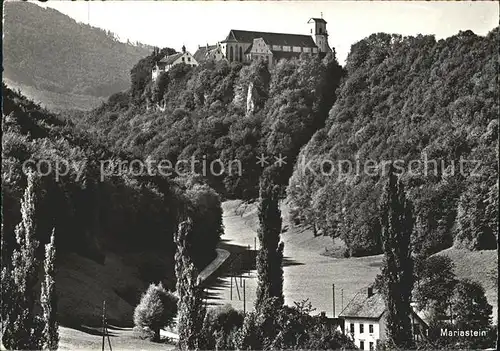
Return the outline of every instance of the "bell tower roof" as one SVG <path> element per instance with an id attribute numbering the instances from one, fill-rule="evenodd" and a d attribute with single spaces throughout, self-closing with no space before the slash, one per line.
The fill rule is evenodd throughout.
<path id="1" fill-rule="evenodd" d="M 310 18 L 308 22 L 307 22 L 308 24 L 314 22 L 322 22 L 326 24 L 327 22 L 322 18 Z"/>

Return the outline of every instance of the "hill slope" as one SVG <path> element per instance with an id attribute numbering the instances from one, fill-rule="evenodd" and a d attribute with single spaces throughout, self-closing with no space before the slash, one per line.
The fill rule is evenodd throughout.
<path id="1" fill-rule="evenodd" d="M 162 281 L 166 287 L 174 288 L 174 249 L 173 235 L 177 228 L 179 213 L 185 213 L 194 220 L 190 240 L 195 263 L 200 269 L 213 259 L 222 228 L 220 201 L 211 189 L 194 181 L 187 184 L 158 175 L 119 173 L 109 176 L 100 171 L 100 162 L 112 160 L 131 161 L 131 155 L 106 149 L 90 135 L 76 129 L 73 124 L 41 108 L 23 96 L 3 86 L 2 91 L 3 116 L 2 121 L 2 267 L 10 268 L 15 241 L 14 228 L 21 219 L 20 202 L 27 181 L 22 166 L 27 159 L 33 165 L 46 164 L 39 171 L 48 171 L 37 179 L 36 214 L 36 238 L 41 243 L 39 255 L 43 255 L 43 247 L 54 227 L 56 233 L 58 310 L 60 324 L 74 324 L 99 325 L 102 301 L 107 300 L 109 321 L 122 325 L 130 325 L 134 307 L 147 284 L 153 281 Z M 65 174 L 56 175 L 56 164 L 65 163 L 75 166 Z"/>
<path id="2" fill-rule="evenodd" d="M 194 158 L 200 161 L 194 170 L 208 179 L 210 185 L 225 197 L 238 198 L 254 198 L 258 196 L 258 180 L 263 168 L 256 163 L 258 155 L 267 154 L 270 160 L 274 160 L 272 156 L 284 155 L 286 162 L 279 170 L 279 182 L 283 185 L 287 184 L 295 158 L 301 148 L 318 128 L 322 127 L 335 100 L 335 91 L 340 82 L 343 72 L 334 55 L 328 54 L 324 58 L 304 54 L 298 59 L 281 61 L 270 69 L 265 62 L 254 61 L 251 65 L 244 65 L 238 62 L 205 62 L 196 67 L 179 64 L 175 66 L 155 82 L 151 82 L 150 75 L 146 69 L 157 57 L 148 57 L 133 67 L 130 94 L 116 94 L 110 97 L 107 103 L 78 120 L 82 127 L 102 137 L 111 144 L 155 160 L 167 159 L 174 165 Z M 224 166 L 208 170 L 213 161 Z M 207 167 L 202 166 L 202 159 L 206 160 Z"/>
<path id="3" fill-rule="evenodd" d="M 110 32 L 81 23 L 51 8 L 44 8 L 28 2 L 6 2 L 4 6 L 4 77 L 17 84 L 33 88 L 34 99 L 43 92 L 50 92 L 65 95 L 72 102 L 71 95 L 94 97 L 85 108 L 92 108 L 98 97 L 105 97 L 128 88 L 130 79 L 130 70 L 136 62 L 150 53 L 152 48 L 144 46 L 135 46 L 117 41 Z M 46 99 L 51 97 L 42 96 Z"/>
<path id="4" fill-rule="evenodd" d="M 498 199 L 498 84 L 496 72 L 498 53 L 498 27 L 483 38 L 467 31 L 437 42 L 433 36 L 402 37 L 398 35 L 374 34 L 353 46 L 347 60 L 347 78 L 340 88 L 339 96 L 328 117 L 325 128 L 319 130 L 302 150 L 299 159 L 308 161 L 310 168 L 296 166 L 289 188 L 289 196 L 297 219 L 313 225 L 333 237 L 340 236 L 348 246 L 347 254 L 359 256 L 381 252 L 378 204 L 390 161 L 395 162 L 397 171 L 401 173 L 410 197 L 415 206 L 416 227 L 413 240 L 414 249 L 426 256 L 456 244 L 474 250 L 496 248 Z"/>

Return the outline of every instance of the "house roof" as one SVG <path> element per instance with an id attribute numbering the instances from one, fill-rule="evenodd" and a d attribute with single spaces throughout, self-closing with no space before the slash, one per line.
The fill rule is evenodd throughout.
<path id="1" fill-rule="evenodd" d="M 196 52 L 195 52 L 193 56 L 196 59 L 194 60 L 200 61 L 204 60 L 206 58 L 208 51 L 206 46 L 201 46 L 203 47 L 199 47 Z"/>
<path id="2" fill-rule="evenodd" d="M 284 45 L 289 46 L 312 47 L 317 47 L 312 37 L 308 35 L 278 33 L 236 30 L 232 29 L 226 38 L 225 42 L 237 41 L 238 42 L 252 43 L 254 39 L 259 38 L 263 38 L 265 42 L 269 45 Z"/>
<path id="3" fill-rule="evenodd" d="M 363 291 L 359 293 L 353 298 L 339 315 L 340 318 L 355 318 L 380 319 L 385 311 L 386 307 L 382 293 L 375 293 L 369 298 L 365 289 Z M 429 327 L 421 314 L 415 311 L 412 306 L 412 315 L 418 319 L 423 326 Z"/>
<path id="4" fill-rule="evenodd" d="M 176 60 L 184 54 L 182 53 L 177 53 L 175 54 L 169 55 L 162 58 L 162 59 L 158 62 L 163 63 L 168 65 L 171 64 Z"/>
<path id="5" fill-rule="evenodd" d="M 204 60 L 210 57 L 211 53 L 218 48 L 218 45 L 207 45 L 205 46 L 200 46 L 193 56 L 195 59 L 195 60 L 199 62 Z"/>
<path id="6" fill-rule="evenodd" d="M 386 308 L 384 299 L 382 294 L 378 293 L 373 294 L 370 298 L 365 291 L 363 291 L 354 296 L 354 297 L 348 304 L 340 314 L 339 316 L 345 317 L 364 318 L 370 318 L 379 319 L 382 315 Z"/>

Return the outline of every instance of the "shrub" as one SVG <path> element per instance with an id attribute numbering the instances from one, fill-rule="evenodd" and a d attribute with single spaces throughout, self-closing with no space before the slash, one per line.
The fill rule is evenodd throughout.
<path id="1" fill-rule="evenodd" d="M 134 314 L 134 323 L 136 327 L 144 328 L 149 328 L 154 333 L 152 336 L 152 341 L 159 341 L 160 334 L 160 329 L 171 325 L 177 313 L 177 297 L 172 293 L 168 291 L 160 284 L 151 284 L 141 298 L 140 302 L 135 309 Z"/>
<path id="2" fill-rule="evenodd" d="M 272 349 L 315 349 L 319 350 L 342 349 L 354 349 L 355 345 L 347 337 L 336 330 L 337 325 L 329 323 L 325 317 L 319 316 L 310 316 L 314 309 L 308 300 L 297 303 L 293 307 L 277 305 L 277 299 L 273 298 L 265 304 L 263 309 L 259 312 L 246 314 L 243 325 L 230 333 L 228 341 L 232 343 L 229 348 L 246 349 Z"/>
<path id="3" fill-rule="evenodd" d="M 234 331 L 239 329 L 243 326 L 244 316 L 242 312 L 235 310 L 231 305 L 228 304 L 208 310 L 204 320 L 203 335 L 205 339 L 205 346 L 210 349 L 235 349 L 237 345 L 234 344 L 233 337 L 231 336 Z"/>
<path id="4" fill-rule="evenodd" d="M 146 326 L 146 327 L 135 326 L 133 329 L 133 333 L 134 337 L 143 340 L 154 340 L 155 338 L 155 332 L 150 329 L 150 328 Z"/>

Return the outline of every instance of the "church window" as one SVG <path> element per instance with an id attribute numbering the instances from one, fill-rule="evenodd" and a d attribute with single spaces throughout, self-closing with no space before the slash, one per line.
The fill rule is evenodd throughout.
<path id="1" fill-rule="evenodd" d="M 230 50 L 229 58 L 230 62 L 232 62 L 234 58 L 233 48 L 231 45 Z"/>
<path id="2" fill-rule="evenodd" d="M 239 55 L 240 61 L 243 61 L 243 55 L 242 48 L 240 45 L 239 50 Z"/>

